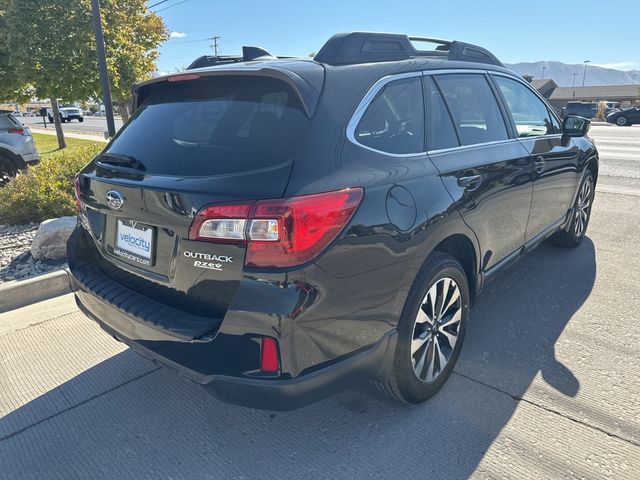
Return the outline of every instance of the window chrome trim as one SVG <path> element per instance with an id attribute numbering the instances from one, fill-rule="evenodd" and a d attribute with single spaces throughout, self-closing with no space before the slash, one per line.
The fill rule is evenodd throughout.
<path id="1" fill-rule="evenodd" d="M 436 155 L 450 152 L 455 151 L 465 150 L 494 145 L 505 144 L 519 141 L 519 138 L 509 138 L 509 139 L 493 141 L 468 145 L 464 145 L 442 149 L 433 150 L 429 150 L 427 153 L 430 155 Z M 537 137 L 530 137 L 533 138 L 539 138 Z"/>
<path id="2" fill-rule="evenodd" d="M 553 109 L 541 95 L 516 74 L 483 68 L 484 69 L 439 69 L 408 72 L 388 75 L 381 78 L 372 85 L 359 103 L 347 125 L 346 132 L 347 139 L 354 145 L 376 153 L 392 157 L 403 158 L 409 158 L 423 156 L 430 154 L 438 154 L 461 150 L 471 149 L 489 145 L 494 145 L 530 139 L 537 139 L 553 137 L 562 134 L 550 134 L 533 137 L 518 137 L 469 145 L 461 145 L 444 149 L 430 150 L 420 152 L 404 154 L 396 154 L 375 149 L 359 143 L 355 137 L 355 131 L 359 122 L 375 96 L 388 84 L 394 81 L 410 78 L 446 74 L 465 74 L 498 75 L 509 78 L 522 84 L 540 98 L 547 107 L 550 113 L 558 119 Z M 427 126 L 425 117 L 425 130 Z"/>
<path id="3" fill-rule="evenodd" d="M 381 154 L 393 157 L 403 158 L 423 156 L 426 155 L 426 151 L 411 153 L 399 154 L 378 150 L 359 143 L 355 137 L 355 131 L 362 117 L 372 101 L 375 97 L 385 86 L 394 81 L 424 76 L 424 72 L 420 71 L 412 71 L 403 73 L 388 75 L 381 78 L 373 84 L 361 100 L 348 123 L 346 130 L 347 139 L 353 144 L 362 148 Z"/>

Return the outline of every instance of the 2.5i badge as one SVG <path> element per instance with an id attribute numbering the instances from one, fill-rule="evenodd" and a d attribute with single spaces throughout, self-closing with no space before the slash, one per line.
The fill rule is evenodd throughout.
<path id="1" fill-rule="evenodd" d="M 233 257 L 225 255 L 218 255 L 198 252 L 184 251 L 183 255 L 188 258 L 194 259 L 193 267 L 222 271 L 224 263 L 233 263 Z"/>

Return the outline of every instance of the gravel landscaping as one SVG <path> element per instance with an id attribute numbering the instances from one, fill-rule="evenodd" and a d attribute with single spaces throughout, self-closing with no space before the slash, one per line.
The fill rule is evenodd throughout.
<path id="1" fill-rule="evenodd" d="M 21 280 L 41 274 L 66 267 L 66 261 L 62 260 L 52 260 L 36 261 L 32 256 L 30 252 L 31 245 L 39 225 L 37 222 L 24 225 L 4 225 L 0 224 L 0 284 L 14 280 Z"/>

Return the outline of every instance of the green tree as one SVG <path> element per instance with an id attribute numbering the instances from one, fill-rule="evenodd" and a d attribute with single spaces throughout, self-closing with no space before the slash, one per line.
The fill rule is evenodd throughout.
<path id="1" fill-rule="evenodd" d="M 6 10 L 9 5 L 9 0 L 0 0 L 0 102 L 8 101 L 22 102 L 28 100 L 30 92 L 28 86 L 20 83 L 20 81 L 16 75 L 13 67 L 10 62 L 9 52 L 7 44 L 7 35 L 8 31 L 6 19 Z"/>
<path id="2" fill-rule="evenodd" d="M 9 5 L 6 11 L 7 40 L 6 45 L 9 52 L 9 62 L 12 66 L 20 84 L 32 84 L 38 98 L 50 98 L 59 147 L 65 149 L 66 143 L 60 121 L 58 106 L 58 99 L 68 102 L 95 96 L 98 91 L 97 64 L 94 45 L 95 41 L 92 35 L 90 0 L 13 0 Z"/>
<path id="3" fill-rule="evenodd" d="M 101 97 L 101 93 L 91 12 L 91 0 L 0 0 L 0 68 L 0 95 L 15 96 L 22 86 L 31 85 L 37 97 L 50 99 L 60 148 L 64 148 L 66 144 L 60 123 L 58 100 L 69 102 Z M 168 36 L 168 32 L 161 18 L 148 10 L 145 0 L 102 0 L 101 5 L 107 60 L 113 97 L 119 106 L 125 121 L 128 116 L 127 106 L 130 100 L 132 83 L 146 79 L 156 69 L 155 65 L 158 55 L 157 48 Z M 2 83 L 4 77 L 16 78 L 12 82 Z M 8 65 L 4 74 L 3 65 Z"/>
<path id="4" fill-rule="evenodd" d="M 128 120 L 129 114 L 128 106 L 131 100 L 131 88 L 134 83 L 148 79 L 156 69 L 156 63 L 159 53 L 157 49 L 163 41 L 168 39 L 169 33 L 164 24 L 162 18 L 148 10 L 146 0 L 110 0 L 105 2 L 102 11 L 106 53 L 113 98 L 124 121 Z"/>

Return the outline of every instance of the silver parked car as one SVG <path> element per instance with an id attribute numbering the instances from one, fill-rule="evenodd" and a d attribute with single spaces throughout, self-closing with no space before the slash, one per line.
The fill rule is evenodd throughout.
<path id="1" fill-rule="evenodd" d="M 18 171 L 26 168 L 30 165 L 37 163 L 40 159 L 39 153 L 38 153 L 29 128 L 25 127 L 13 116 L 12 112 L 0 110 L 0 187 L 3 187 L 10 179 L 16 175 Z"/>

